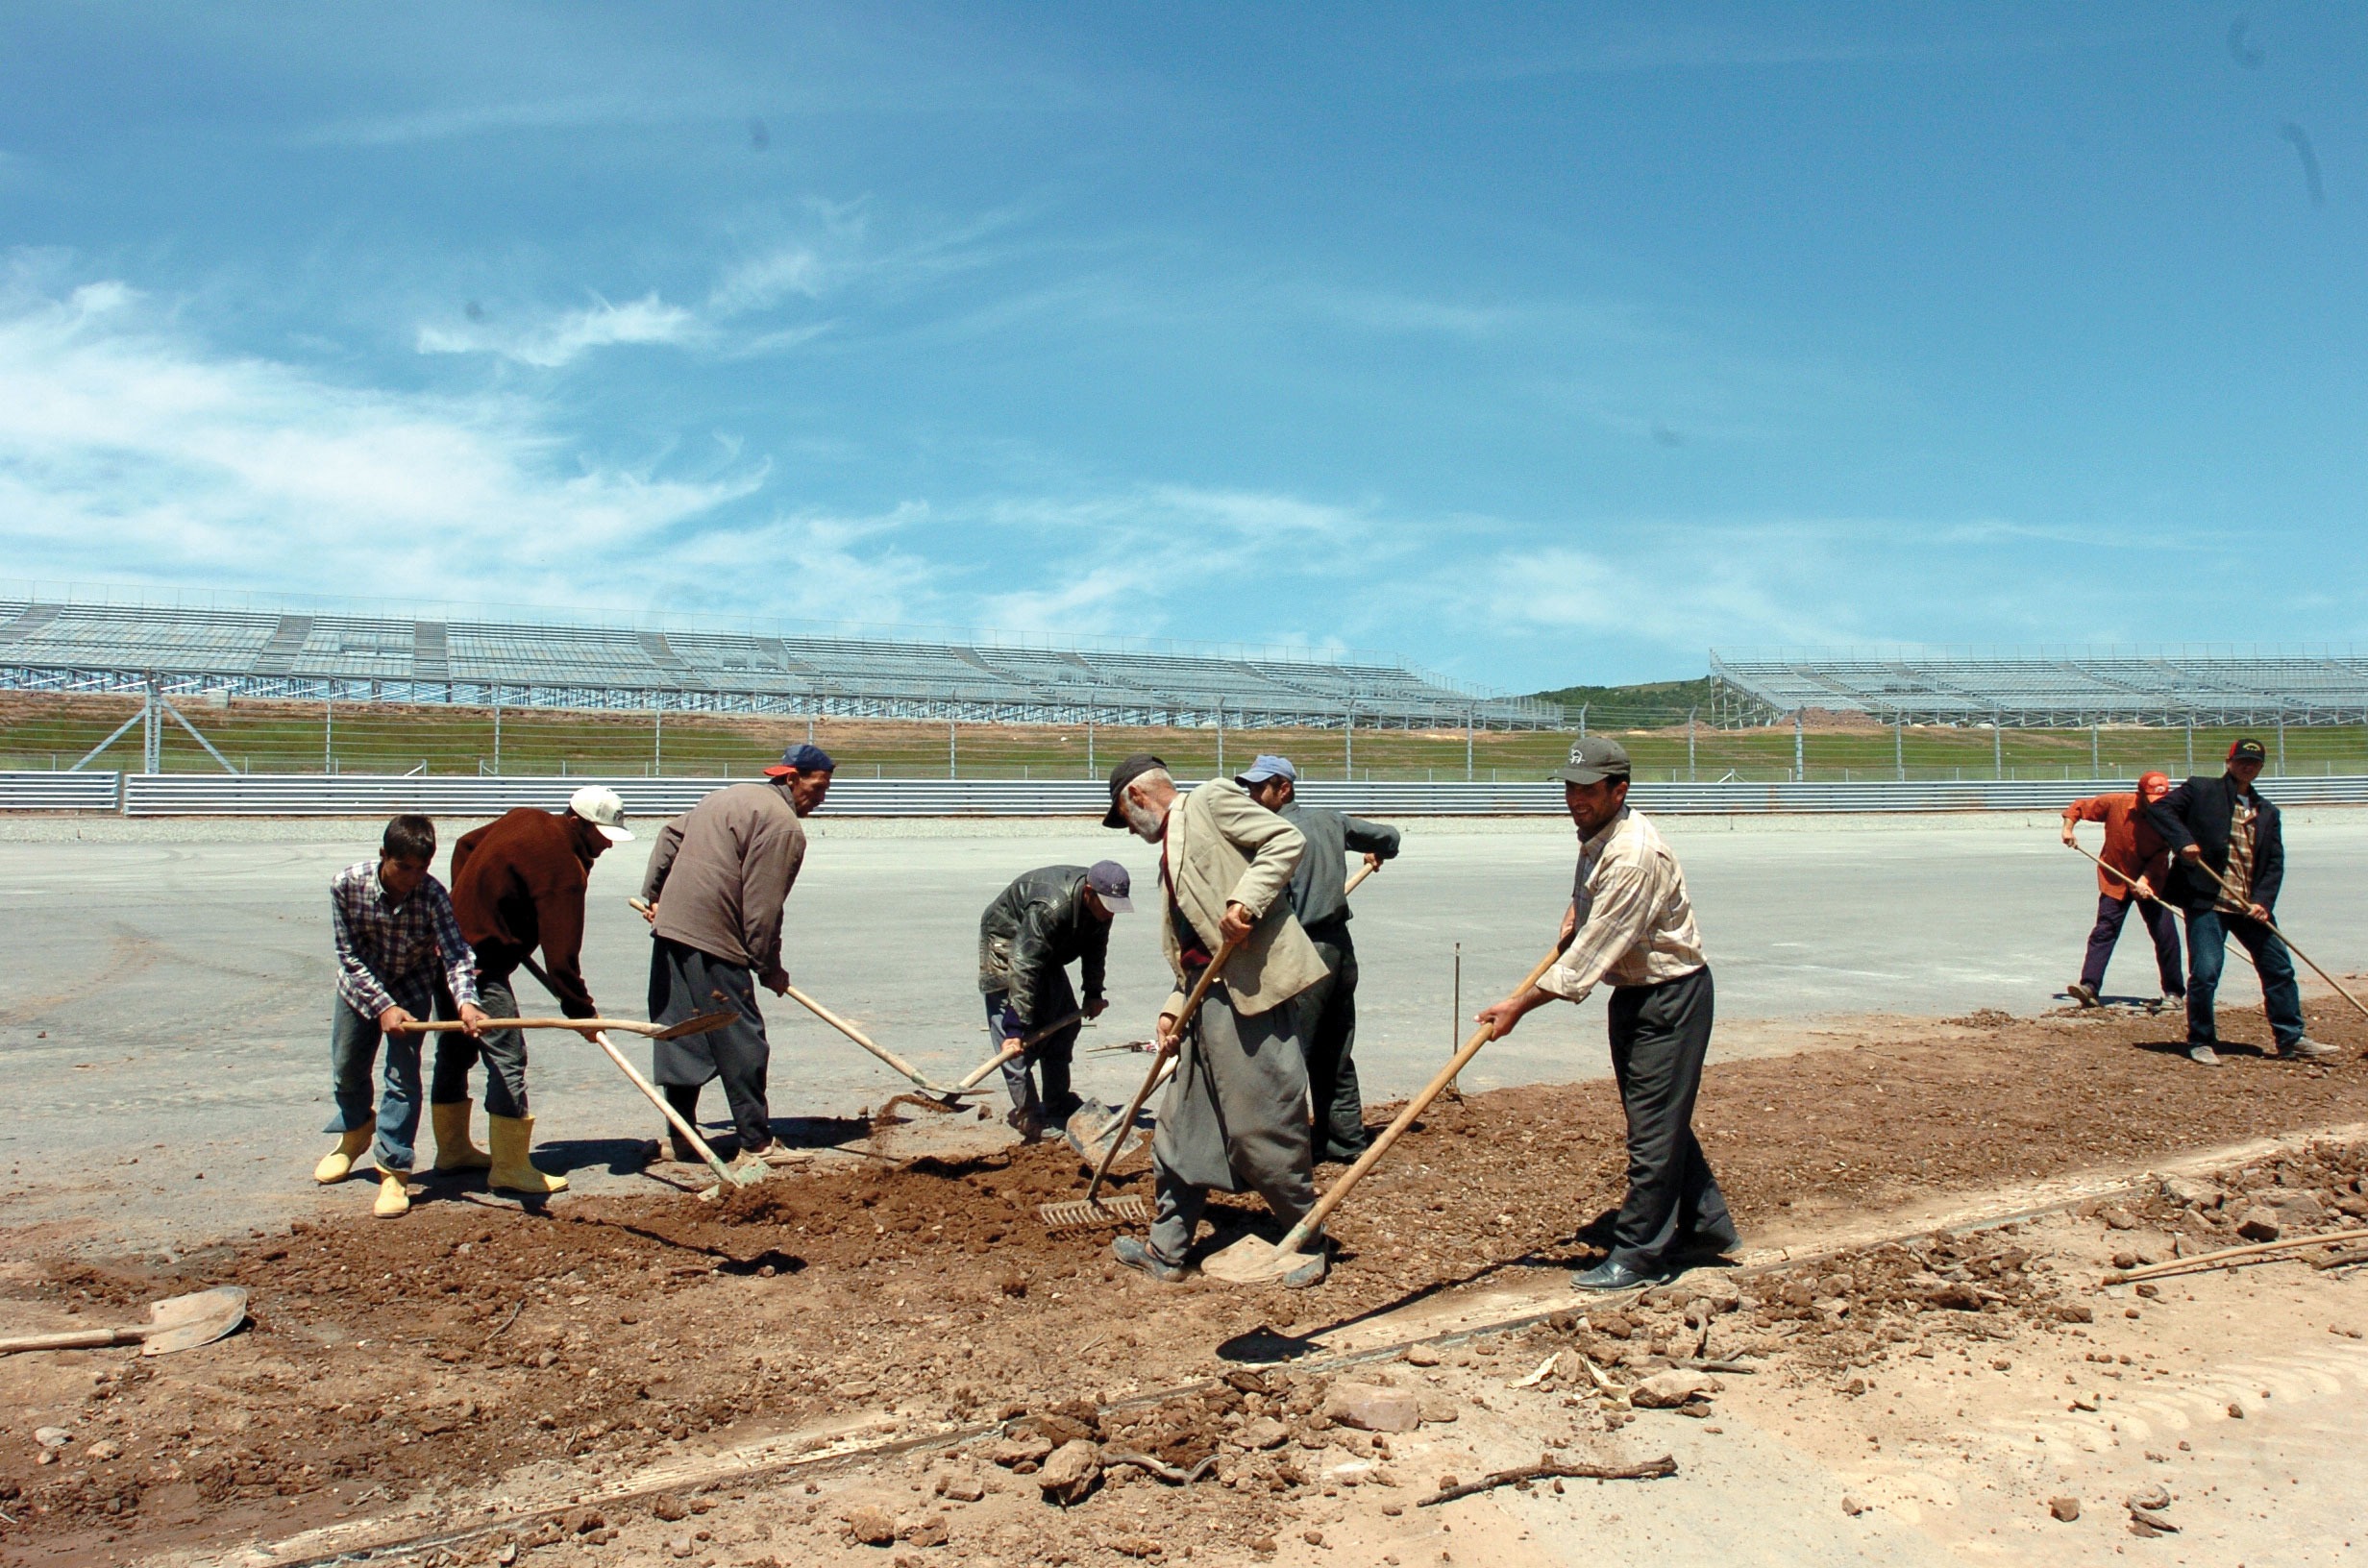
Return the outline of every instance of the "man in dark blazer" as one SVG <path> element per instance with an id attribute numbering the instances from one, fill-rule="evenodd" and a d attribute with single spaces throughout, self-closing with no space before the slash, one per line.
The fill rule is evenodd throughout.
<path id="1" fill-rule="evenodd" d="M 2332 1056 L 2336 1049 L 2306 1037 L 2296 977 L 2289 952 L 2270 925 L 2284 868 L 2280 813 L 2253 788 L 2267 756 L 2258 740 L 2243 739 L 2231 746 L 2223 776 L 2192 776 L 2148 808 L 2148 816 L 2173 853 L 2163 898 L 2186 913 L 2190 972 L 2187 991 L 2187 1045 L 2190 1058 L 2208 1066 L 2218 1065 L 2214 1002 L 2228 937 L 2234 936 L 2251 955 L 2263 986 L 2264 1004 L 2278 1055 L 2292 1061 Z"/>

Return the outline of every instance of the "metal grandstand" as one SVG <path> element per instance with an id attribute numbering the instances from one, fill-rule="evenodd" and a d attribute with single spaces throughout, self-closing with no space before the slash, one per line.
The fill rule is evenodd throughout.
<path id="1" fill-rule="evenodd" d="M 2034 728 L 2072 728 L 2103 723 L 2153 725 L 2288 723 L 2300 725 L 2358 724 L 2368 718 L 2368 659 L 2343 652 L 2187 647 L 2176 649 L 1923 650 L 1893 652 L 1828 649 L 1710 653 L 1716 722 L 1725 726 L 1766 723 L 1807 709 L 1867 714 L 1887 723 L 1981 724 Z"/>
<path id="2" fill-rule="evenodd" d="M 1024 646 L 990 640 L 934 642 L 780 629 L 401 617 L 262 606 L 154 602 L 109 591 L 99 598 L 0 585 L 0 690 L 320 700 L 616 710 L 676 710 L 840 718 L 950 719 L 974 723 L 1408 728 L 1545 728 L 1564 722 L 1558 705 L 1471 688 L 1391 663 L 1204 649 Z"/>

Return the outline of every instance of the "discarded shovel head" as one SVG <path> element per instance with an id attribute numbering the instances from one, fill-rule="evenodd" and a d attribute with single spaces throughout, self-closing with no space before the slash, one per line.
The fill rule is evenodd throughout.
<path id="1" fill-rule="evenodd" d="M 1285 1251 L 1262 1237 L 1249 1234 L 1203 1259 L 1200 1266 L 1203 1274 L 1229 1284 L 1247 1285 L 1314 1282 L 1320 1277 L 1324 1257 L 1320 1240 L 1312 1251 Z M 1311 1275 L 1306 1281 L 1289 1280 L 1295 1273 Z"/>
<path id="2" fill-rule="evenodd" d="M 1112 1138 L 1122 1137 L 1129 1140 L 1121 1151 L 1121 1157 L 1139 1152 L 1148 1141 L 1149 1130 L 1141 1126 L 1122 1130 L 1115 1125 L 1123 1114 L 1120 1108 L 1088 1099 L 1064 1124 L 1063 1139 L 1087 1165 L 1098 1166 L 1108 1151 Z"/>
<path id="3" fill-rule="evenodd" d="M 671 1040 L 690 1035 L 705 1033 L 731 1024 L 739 1018 L 738 1012 L 726 1010 L 701 1015 L 680 1021 L 654 1032 L 649 1038 L 655 1040 Z"/>
<path id="4" fill-rule="evenodd" d="M 154 1357 L 191 1349 L 229 1335 L 246 1320 L 247 1289 L 226 1286 L 157 1301 L 150 1306 L 152 1326 L 142 1338 L 141 1355 Z"/>

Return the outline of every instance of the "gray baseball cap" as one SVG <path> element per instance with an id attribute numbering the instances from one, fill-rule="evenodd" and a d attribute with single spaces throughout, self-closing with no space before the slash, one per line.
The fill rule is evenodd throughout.
<path id="1" fill-rule="evenodd" d="M 1257 754 L 1249 769 L 1236 776 L 1236 782 L 1247 787 L 1275 778 L 1296 781 L 1296 769 L 1289 759 L 1279 754 Z"/>
<path id="2" fill-rule="evenodd" d="M 1616 743 L 1600 737 L 1585 737 L 1571 744 L 1567 766 L 1556 770 L 1553 776 L 1566 783 L 1591 784 L 1609 778 L 1629 779 L 1631 772 L 1630 759 L 1624 748 Z"/>

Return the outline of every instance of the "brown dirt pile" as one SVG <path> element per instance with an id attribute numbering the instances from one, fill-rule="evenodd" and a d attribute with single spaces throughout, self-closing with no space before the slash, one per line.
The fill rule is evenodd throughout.
<path id="1" fill-rule="evenodd" d="M 205 1352 L 144 1362 L 104 1352 L 0 1363 L 0 1393 L 71 1426 L 76 1438 L 47 1466 L 27 1442 L 0 1446 L 0 1549 L 22 1560 L 127 1558 L 181 1544 L 273 1536 L 439 1488 L 469 1488 L 536 1464 L 610 1477 L 662 1458 L 895 1407 L 919 1419 L 981 1421 L 1201 1376 L 1214 1345 L 1265 1325 L 1347 1317 L 1496 1270 L 1589 1258 L 1583 1229 L 1618 1196 L 1623 1161 L 1616 1096 L 1599 1083 L 1499 1091 L 1438 1107 L 1342 1212 L 1334 1277 L 1317 1293 L 1148 1285 L 1108 1262 L 1108 1234 L 1048 1234 L 1035 1205 L 1081 1189 L 1074 1156 L 1048 1144 L 975 1160 L 784 1175 L 711 1206 L 685 1196 L 562 1200 L 540 1214 L 432 1191 L 404 1221 L 308 1225 L 162 1267 L 58 1259 L 4 1286 L 57 1320 L 133 1321 L 144 1300 L 211 1283 L 243 1283 L 253 1290 L 254 1329 Z M 2352 1055 L 2321 1068 L 2236 1056 L 2215 1073 L 2160 1048 L 2178 1036 L 2169 1021 L 2116 1015 L 2047 1019 L 1713 1067 L 1697 1123 L 1742 1226 L 2131 1161 L 2277 1131 L 2368 1119 L 2368 1074 Z M 1878 1323 L 1971 1324 L 2001 1311 L 2044 1318 L 2053 1286 L 1986 1241 L 1959 1240 L 1874 1255 L 1806 1281 L 1775 1281 L 1720 1319 L 1764 1336 L 1829 1317 L 1871 1350 L 1892 1342 Z M 1212 1423 L 1206 1410 L 1186 1421 L 1138 1417 L 1122 1438 L 1169 1463 L 1197 1462 Z M 2313 1034 L 2356 1048 L 2367 1038 L 2348 1016 L 2313 1007 Z M 1963 1284 L 1977 1307 L 1937 1304 L 1932 1292 Z M 2219 1210 L 2179 1220 L 2220 1234 Z"/>

